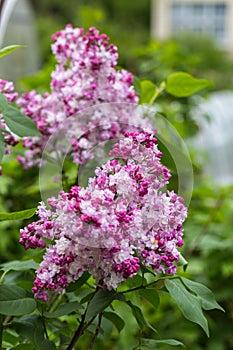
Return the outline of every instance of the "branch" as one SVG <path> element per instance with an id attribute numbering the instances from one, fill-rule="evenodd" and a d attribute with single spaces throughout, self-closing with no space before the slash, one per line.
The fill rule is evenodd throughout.
<path id="1" fill-rule="evenodd" d="M 82 336 L 84 330 L 84 326 L 85 322 L 86 310 L 85 312 L 82 316 L 81 321 L 78 328 L 74 334 L 74 335 L 71 341 L 66 350 L 72 350 L 80 337 Z"/>
<path id="2" fill-rule="evenodd" d="M 102 313 L 99 314 L 98 322 L 95 332 L 95 333 L 90 344 L 88 348 L 88 350 L 92 350 L 95 342 L 99 333 L 101 325 L 102 317 Z"/>

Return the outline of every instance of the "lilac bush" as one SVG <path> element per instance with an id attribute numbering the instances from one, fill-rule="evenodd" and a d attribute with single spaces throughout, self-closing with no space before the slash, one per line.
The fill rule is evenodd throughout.
<path id="1" fill-rule="evenodd" d="M 27 256 L 25 261 L 13 261 L 0 266 L 0 349 L 5 342 L 1 334 L 13 331 L 16 339 L 10 348 L 32 347 L 39 350 L 74 349 L 81 336 L 87 332 L 94 334 L 88 348 L 92 350 L 100 330 L 103 317 L 111 321 L 120 333 L 125 324 L 124 320 L 116 313 L 112 305 L 115 300 L 128 304 L 141 330 L 136 350 L 143 345 L 156 347 L 160 344 L 179 346 L 184 344 L 174 339 L 154 339 L 157 333 L 144 317 L 141 309 L 134 303 L 133 292 L 137 292 L 157 309 L 159 302 L 158 292 L 160 288 L 169 293 L 187 319 L 199 324 L 208 336 L 209 332 L 207 321 L 201 309 L 222 309 L 216 302 L 210 290 L 201 284 L 177 275 L 178 264 L 184 261 L 179 249 L 183 246 L 183 224 L 187 216 L 187 209 L 181 196 L 167 189 L 171 175 L 169 169 L 163 165 L 154 127 L 150 117 L 155 111 L 149 107 L 164 90 L 175 96 L 185 97 L 203 88 L 203 81 L 183 73 L 176 72 L 158 87 L 150 81 L 141 82 L 140 100 L 134 88 L 132 74 L 123 69 L 117 69 L 118 52 L 115 46 L 110 44 L 107 36 L 92 28 L 86 33 L 81 29 L 67 25 L 65 29 L 53 35 L 52 50 L 58 64 L 51 75 L 51 91 L 41 95 L 34 90 L 23 94 L 19 99 L 11 82 L 0 80 L 0 156 L 7 152 L 23 137 L 22 143 L 26 151 L 17 158 L 25 169 L 48 166 L 49 162 L 57 164 L 62 176 L 64 161 L 68 161 L 76 172 L 74 181 L 54 196 L 41 201 L 36 212 L 38 219 L 20 230 L 20 242 L 26 250 L 38 248 L 43 255 L 39 265 Z M 80 165 L 85 166 L 92 158 L 96 160 L 105 159 L 95 169 L 94 176 L 87 175 L 88 183 L 86 187 L 79 186 Z M 10 213 L 0 213 L 0 220 L 19 220 L 31 218 L 37 209 L 32 209 Z M 28 287 L 22 288 L 19 274 L 32 269 L 36 270 L 32 294 Z M 142 338 L 145 326 L 154 334 L 152 339 Z M 77 319 L 77 330 L 73 329 L 73 314 Z M 178 158 L 183 153 L 175 146 L 174 151 Z M 11 105 L 15 101 L 22 112 Z M 13 269 L 13 277 L 5 278 Z M 110 145 L 107 160 L 105 154 Z M 86 282 L 91 275 L 91 283 Z M 30 278 L 30 289 L 33 282 Z"/>

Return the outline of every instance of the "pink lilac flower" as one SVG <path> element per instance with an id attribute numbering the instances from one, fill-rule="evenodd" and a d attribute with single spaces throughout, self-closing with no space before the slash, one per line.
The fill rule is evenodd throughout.
<path id="1" fill-rule="evenodd" d="M 161 153 L 158 149 L 155 136 L 146 132 L 126 132 L 125 137 L 115 144 L 110 152 L 111 160 L 96 169 L 94 178 L 90 178 L 86 188 L 73 186 L 68 193 L 61 191 L 57 198 L 48 198 L 49 209 L 42 201 L 37 212 L 40 219 L 21 230 L 20 242 L 26 249 L 40 247 L 46 250 L 35 280 L 33 290 L 36 298 L 47 300 L 50 291 L 64 293 L 67 286 L 78 279 L 87 270 L 95 278 L 96 282 L 108 289 L 116 288 L 125 280 L 134 276 L 139 270 L 141 264 L 153 269 L 155 273 L 175 274 L 177 268 L 176 263 L 180 257 L 179 249 L 183 244 L 183 231 L 182 226 L 187 214 L 187 210 L 183 203 L 183 199 L 172 191 L 165 191 L 170 177 L 170 171 L 161 164 Z M 46 246 L 47 241 L 51 242 Z"/>
<path id="2" fill-rule="evenodd" d="M 41 155 L 49 138 L 60 130 L 68 133 L 71 150 L 70 155 L 76 163 L 82 163 L 93 157 L 92 150 L 96 143 L 113 138 L 124 133 L 126 124 L 141 128 L 145 127 L 145 122 L 152 131 L 150 123 L 144 119 L 133 120 L 128 110 L 128 104 L 138 104 L 138 97 L 134 89 L 132 74 L 124 70 L 116 70 L 118 56 L 117 49 L 114 45 L 109 43 L 108 37 L 104 34 L 100 34 L 96 28 L 90 28 L 86 34 L 83 29 L 67 25 L 65 29 L 58 32 L 52 36 L 53 41 L 52 50 L 57 62 L 55 70 L 51 73 L 51 92 L 41 95 L 33 91 L 23 94 L 16 103 L 21 107 L 22 112 L 34 120 L 42 135 L 41 137 L 25 137 L 22 143 L 27 150 L 23 157 L 19 155 L 18 159 L 26 169 L 34 165 L 39 167 Z M 103 114 L 103 107 L 100 111 L 99 105 L 118 104 L 118 111 L 116 115 L 113 110 Z M 76 128 L 70 128 L 66 121 L 71 117 Z M 93 106 L 91 114 L 79 113 Z M 79 136 L 70 132 L 78 129 Z"/>
<path id="3" fill-rule="evenodd" d="M 5 149 L 5 153 L 8 154 L 10 153 L 10 149 L 9 146 L 15 146 L 18 142 L 16 135 L 13 135 L 7 127 L 5 123 L 2 115 L 0 113 L 0 127 L 7 131 L 2 131 L 2 134 L 4 138 Z M 14 102 L 17 98 L 18 97 L 18 93 L 14 91 L 14 87 L 13 83 L 5 80 L 0 79 L 0 94 L 3 94 L 9 103 L 10 103 Z"/>

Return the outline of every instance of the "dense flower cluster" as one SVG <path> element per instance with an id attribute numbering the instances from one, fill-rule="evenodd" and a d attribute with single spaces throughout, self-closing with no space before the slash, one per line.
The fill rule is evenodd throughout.
<path id="1" fill-rule="evenodd" d="M 57 61 L 56 69 L 51 74 L 51 93 L 46 93 L 42 96 L 34 91 L 24 94 L 17 102 L 21 108 L 22 112 L 34 120 L 42 136 L 24 138 L 23 145 L 27 148 L 24 157 L 19 156 L 18 160 L 27 168 L 40 165 L 41 154 L 49 137 L 60 130 L 68 131 L 71 155 L 76 163 L 82 163 L 94 156 L 90 151 L 96 143 L 113 138 L 125 132 L 125 125 L 133 125 L 137 127 L 149 127 L 149 122 L 142 119 L 133 121 L 126 105 L 138 103 L 138 97 L 134 89 L 132 74 L 124 70 L 116 70 L 118 56 L 117 49 L 113 44 L 109 44 L 107 35 L 99 33 L 98 29 L 92 28 L 85 34 L 83 29 L 77 28 L 67 25 L 65 29 L 53 35 L 52 39 L 56 42 L 51 47 Z M 99 105 L 108 103 L 117 104 L 119 113 L 115 114 L 112 110 L 102 114 L 98 108 Z M 95 113 L 86 117 L 82 111 L 92 106 L 96 106 Z M 69 128 L 66 120 L 71 117 L 75 123 L 75 128 Z M 69 132 L 77 128 L 83 132 L 77 137 Z"/>
<path id="2" fill-rule="evenodd" d="M 17 98 L 18 96 L 18 92 L 14 92 L 14 87 L 13 83 L 5 80 L 0 79 L 0 94 L 3 94 L 6 98 L 9 104 L 10 103 L 14 102 Z M 9 153 L 10 151 L 9 147 L 7 146 L 15 146 L 18 142 L 18 140 L 15 135 L 12 134 L 9 130 L 4 122 L 4 121 L 1 114 L 0 115 L 0 127 L 5 130 L 6 130 L 6 132 L 2 132 L 4 138 L 5 148 L 5 153 Z"/>
<path id="3" fill-rule="evenodd" d="M 122 281 L 135 275 L 140 268 L 140 263 L 152 268 L 157 273 L 163 273 L 172 274 L 176 272 L 176 263 L 180 256 L 178 248 L 183 245 L 182 235 L 183 235 L 182 225 L 187 213 L 182 199 L 172 191 L 166 191 L 165 187 L 170 177 L 169 170 L 160 163 L 161 153 L 157 147 L 156 139 L 153 135 L 146 132 L 128 132 L 113 148 L 110 152 L 112 159 L 102 166 L 96 169 L 94 178 L 89 179 L 89 184 L 85 189 L 74 185 L 68 193 L 62 191 L 57 198 L 48 199 L 49 209 L 42 201 L 38 210 L 39 220 L 21 230 L 20 243 L 26 248 L 46 247 L 45 238 L 52 242 L 47 248 L 35 280 L 33 290 L 35 297 L 46 300 L 48 296 L 48 290 L 63 293 L 68 284 L 76 280 L 86 271 L 93 275 L 97 282 L 109 289 L 116 288 Z"/>

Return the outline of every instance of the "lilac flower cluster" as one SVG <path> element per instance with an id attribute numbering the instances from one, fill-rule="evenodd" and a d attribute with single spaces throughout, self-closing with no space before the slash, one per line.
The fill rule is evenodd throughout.
<path id="1" fill-rule="evenodd" d="M 14 91 L 14 87 L 13 83 L 5 80 L 0 79 L 0 94 L 3 94 L 6 98 L 9 104 L 10 103 L 14 102 L 17 98 L 18 97 L 18 93 Z M 18 141 L 17 137 L 10 132 L 5 123 L 1 114 L 0 115 L 0 127 L 5 130 L 7 131 L 3 132 L 5 131 L 2 132 L 4 138 L 5 148 L 5 152 L 6 154 L 10 153 L 10 148 L 7 146 L 15 146 L 18 142 Z"/>
<path id="2" fill-rule="evenodd" d="M 133 124 L 137 127 L 145 127 L 145 123 L 152 130 L 151 125 L 143 119 L 133 121 L 126 105 L 138 103 L 138 97 L 134 89 L 132 74 L 124 70 L 116 70 L 118 56 L 117 49 L 113 44 L 109 44 L 107 35 L 99 33 L 98 29 L 92 28 L 85 34 L 83 29 L 77 28 L 67 25 L 65 29 L 60 31 L 52 36 L 53 41 L 52 50 L 57 62 L 56 68 L 51 75 L 51 93 L 37 94 L 34 90 L 24 94 L 18 99 L 17 103 L 21 108 L 22 112 L 34 120 L 42 135 L 38 137 L 27 137 L 23 139 L 23 145 L 27 149 L 23 157 L 19 155 L 18 159 L 26 169 L 34 165 L 39 166 L 43 150 L 50 136 L 60 130 L 69 132 L 69 142 L 71 149 L 71 155 L 75 163 L 82 163 L 93 156 L 91 150 L 96 143 L 113 138 L 125 132 L 125 125 Z M 112 112 L 108 113 L 107 119 L 98 111 L 98 106 L 105 103 L 117 104 L 121 112 L 116 115 Z M 76 128 L 84 132 L 78 138 L 70 133 L 73 128 L 68 127 L 67 120 L 70 116 L 76 122 Z M 97 106 L 95 113 L 83 120 L 83 116 L 80 112 L 92 106 Z M 94 140 L 90 129 L 95 135 Z"/>
<path id="3" fill-rule="evenodd" d="M 58 197 L 48 199 L 49 209 L 42 201 L 38 210 L 39 220 L 22 229 L 20 242 L 26 249 L 40 247 L 46 250 L 35 280 L 33 290 L 36 298 L 47 300 L 50 291 L 64 292 L 66 287 L 72 282 L 76 280 L 86 271 L 93 275 L 97 282 L 108 289 L 117 288 L 122 281 L 135 275 L 140 268 L 140 264 L 150 267 L 157 273 L 174 274 L 177 268 L 176 264 L 180 256 L 178 250 L 183 244 L 182 237 L 183 233 L 182 226 L 188 212 L 183 204 L 183 199 L 171 191 L 165 191 L 170 175 L 169 170 L 161 164 L 161 153 L 158 149 L 155 136 L 146 132 L 128 132 L 113 148 L 110 152 L 112 159 L 100 167 L 96 168 L 95 177 L 90 179 L 87 188 L 73 186 L 68 193 L 61 191 Z M 46 248 L 46 241 L 50 242 Z"/>

